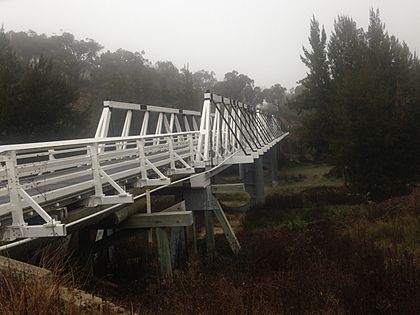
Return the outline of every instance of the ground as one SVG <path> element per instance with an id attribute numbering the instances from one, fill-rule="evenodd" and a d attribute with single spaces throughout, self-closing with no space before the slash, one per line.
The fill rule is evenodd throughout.
<path id="1" fill-rule="evenodd" d="M 243 251 L 237 256 L 231 255 L 222 234 L 218 229 L 217 246 L 219 253 L 215 260 L 209 261 L 200 256 L 191 258 L 186 269 L 176 271 L 173 284 L 151 282 L 140 291 L 131 292 L 120 300 L 121 304 L 130 305 L 140 314 L 328 314 L 363 314 L 374 313 L 397 314 L 418 314 L 420 310 L 419 272 L 420 244 L 420 190 L 414 189 L 411 194 L 376 203 L 369 201 L 363 196 L 349 194 L 330 165 L 299 165 L 282 169 L 278 188 L 268 188 L 267 204 L 244 213 L 229 212 L 229 217 L 236 229 Z M 226 201 L 234 202 L 232 197 Z"/>
<path id="2" fill-rule="evenodd" d="M 119 244 L 114 265 L 100 278 L 84 286 L 110 301 L 138 314 L 420 314 L 420 189 L 414 188 L 410 194 L 374 203 L 363 196 L 349 194 L 330 165 L 296 165 L 281 169 L 279 187 L 268 188 L 267 205 L 252 209 L 246 213 L 229 212 L 229 217 L 237 233 L 242 249 L 238 256 L 232 255 L 222 233 L 217 233 L 216 242 L 218 253 L 213 260 L 206 258 L 204 240 L 198 242 L 201 254 L 191 256 L 181 269 L 176 270 L 172 282 L 158 278 L 156 260 L 146 265 L 144 248 L 139 245 L 139 236 L 133 235 Z M 7 287 L 0 286 L 0 301 L 8 299 Z M 22 302 L 26 298 L 16 293 L 13 297 Z M 16 314 L 12 312 L 2 312 L 6 307 L 0 303 L 0 313 Z M 236 198 L 225 200 L 234 204 Z"/>

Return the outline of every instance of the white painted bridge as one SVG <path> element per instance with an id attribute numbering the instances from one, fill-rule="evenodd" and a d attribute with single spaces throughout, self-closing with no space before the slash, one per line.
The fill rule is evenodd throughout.
<path id="1" fill-rule="evenodd" d="M 66 236 L 68 228 L 88 219 L 105 214 L 144 195 L 133 196 L 132 187 L 159 189 L 180 181 L 188 182 L 192 188 L 208 186 L 214 170 L 236 164 L 252 163 L 289 134 L 282 130 L 279 117 L 240 102 L 206 92 L 201 112 L 139 104 L 105 101 L 101 117 L 94 138 L 0 146 L 0 240 L 4 242 L 43 237 Z M 98 211 L 88 211 L 76 221 L 58 221 L 52 214 L 74 204 L 82 205 Z"/>

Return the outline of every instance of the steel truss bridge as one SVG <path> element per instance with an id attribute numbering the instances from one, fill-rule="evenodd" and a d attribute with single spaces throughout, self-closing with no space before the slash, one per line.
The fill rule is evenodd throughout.
<path id="1" fill-rule="evenodd" d="M 68 231 L 84 221 L 112 213 L 149 193 L 182 181 L 187 183 L 191 189 L 206 189 L 211 183 L 211 178 L 217 171 L 235 164 L 251 164 L 260 158 L 289 134 L 282 130 L 279 117 L 234 100 L 206 92 L 201 112 L 147 105 L 109 101 L 105 101 L 103 109 L 94 138 L 10 145 L 0 146 L 0 240 L 7 244 L 15 244 L 19 238 L 21 243 L 34 238 L 67 236 Z M 66 216 L 75 206 L 85 207 L 78 219 L 71 221 Z M 146 193 L 134 196 L 133 190 L 136 186 L 146 188 Z M 57 212 L 65 215 L 55 216 Z"/>

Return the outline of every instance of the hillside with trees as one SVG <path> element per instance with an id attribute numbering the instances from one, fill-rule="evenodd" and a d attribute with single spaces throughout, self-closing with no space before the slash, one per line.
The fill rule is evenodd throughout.
<path id="1" fill-rule="evenodd" d="M 0 144 L 92 136 L 99 117 L 103 101 L 111 99 L 120 101 L 201 110 L 203 93 L 208 90 L 252 104 L 260 104 L 264 99 L 278 106 L 285 103 L 286 90 L 278 83 L 267 89 L 255 86 L 253 78 L 234 70 L 225 74 L 224 79 L 218 82 L 215 72 L 204 70 L 191 72 L 187 64 L 179 70 L 171 61 L 158 61 L 154 63 L 147 59 L 144 51 L 136 52 L 121 49 L 111 52 L 92 39 L 78 40 L 70 33 L 48 36 L 31 31 L 25 32 L 6 32 L 2 29 L 0 33 Z"/>

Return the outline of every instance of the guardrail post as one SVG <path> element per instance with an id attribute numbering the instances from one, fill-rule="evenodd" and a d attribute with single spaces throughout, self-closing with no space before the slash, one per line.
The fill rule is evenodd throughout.
<path id="1" fill-rule="evenodd" d="M 170 165 L 171 171 L 175 171 L 175 158 L 173 142 L 172 136 L 167 136 L 166 139 L 168 146 L 170 162 Z"/>
<path id="2" fill-rule="evenodd" d="M 94 143 L 87 146 L 90 153 L 92 171 L 93 175 L 94 186 L 95 194 L 90 200 L 89 205 L 95 207 L 100 204 L 132 203 L 133 203 L 133 196 L 125 191 L 120 185 L 116 182 L 101 168 L 98 156 L 99 147 L 98 143 Z M 110 195 L 106 196 L 103 191 L 102 182 L 102 178 L 114 189 L 117 191 L 118 195 Z"/>
<path id="3" fill-rule="evenodd" d="M 89 145 L 89 149 L 91 160 L 91 164 L 93 175 L 94 184 L 95 192 L 95 197 L 103 197 L 104 195 L 103 191 L 101 178 L 100 173 L 100 168 L 98 156 L 98 144 L 96 143 L 92 145 Z"/>
<path id="4" fill-rule="evenodd" d="M 4 156 L 4 160 L 5 158 L 6 169 L 8 184 L 8 188 L 10 199 L 10 206 L 12 215 L 13 225 L 16 226 L 23 226 L 27 223 L 24 221 L 22 208 L 21 205 L 21 199 L 19 195 L 18 189 L 19 185 L 19 179 L 16 170 L 17 162 L 16 155 L 16 151 L 12 151 Z"/>
<path id="5" fill-rule="evenodd" d="M 140 139 L 142 140 L 137 140 L 137 144 L 139 155 L 140 169 L 141 175 L 141 179 L 143 180 L 147 180 L 147 176 L 146 161 L 144 149 L 145 141 L 144 139 Z"/>
<path id="6" fill-rule="evenodd" d="M 188 137 L 189 142 L 190 158 L 190 163 L 193 168 L 194 166 L 195 153 L 194 150 L 194 141 L 193 134 L 189 134 Z"/>

